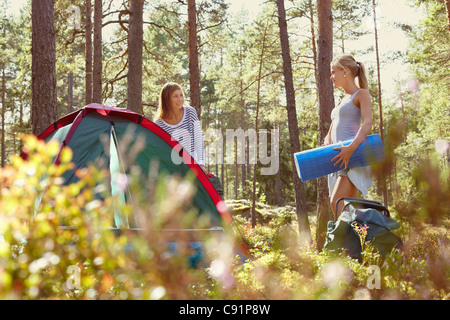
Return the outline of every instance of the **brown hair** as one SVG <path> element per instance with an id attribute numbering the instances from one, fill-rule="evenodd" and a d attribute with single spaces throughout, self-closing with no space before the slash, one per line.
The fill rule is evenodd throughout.
<path id="1" fill-rule="evenodd" d="M 353 56 L 349 55 L 341 55 L 333 60 L 330 65 L 343 69 L 347 67 L 355 78 L 358 77 L 358 84 L 360 88 L 364 89 L 368 89 L 368 83 L 364 64 L 355 60 Z"/>
<path id="2" fill-rule="evenodd" d="M 184 93 L 181 87 L 181 86 L 174 82 L 169 82 L 163 85 L 160 93 L 159 104 L 156 116 L 156 119 L 164 119 L 168 117 L 168 115 L 172 113 L 173 111 L 170 105 L 170 97 L 173 92 L 180 89 L 184 98 Z"/>

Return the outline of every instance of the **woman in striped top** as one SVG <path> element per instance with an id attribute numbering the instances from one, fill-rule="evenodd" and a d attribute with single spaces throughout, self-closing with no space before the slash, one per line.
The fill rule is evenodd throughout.
<path id="1" fill-rule="evenodd" d="M 189 153 L 205 172 L 205 162 L 203 136 L 200 122 L 195 109 L 184 105 L 184 94 L 180 85 L 170 82 L 165 84 L 161 90 L 159 105 L 155 122 L 156 124 L 172 136 L 172 138 L 179 142 L 184 149 Z"/>

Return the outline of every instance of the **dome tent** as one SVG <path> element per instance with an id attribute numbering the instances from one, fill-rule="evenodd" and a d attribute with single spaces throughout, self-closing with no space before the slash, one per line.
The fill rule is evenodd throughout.
<path id="1" fill-rule="evenodd" d="M 182 146 L 167 133 L 153 122 L 138 114 L 126 109 L 111 107 L 98 104 L 89 104 L 83 108 L 71 113 L 56 121 L 41 133 L 38 138 L 47 141 L 56 140 L 61 142 L 61 149 L 66 146 L 73 150 L 73 158 L 74 168 L 64 174 L 65 184 L 70 184 L 77 181 L 76 170 L 87 167 L 89 163 L 108 169 L 112 177 L 115 172 L 125 173 L 122 158 L 120 143 L 131 143 L 125 147 L 129 148 L 139 139 L 145 139 L 144 147 L 136 154 L 135 163 L 142 171 L 142 177 L 149 177 L 150 163 L 156 159 L 158 163 L 158 175 L 177 175 L 185 179 L 188 175 L 193 175 L 196 191 L 191 204 L 201 214 L 207 214 L 210 218 L 212 230 L 228 226 L 233 220 L 223 200 L 207 176 L 191 156 L 183 150 Z M 120 214 L 114 214 L 114 220 L 117 227 L 139 228 L 134 221 L 122 221 Z M 126 192 L 121 192 L 114 179 L 111 179 L 111 194 L 118 194 L 124 201 L 128 201 L 131 195 Z M 183 161 L 179 164 L 172 160 L 173 154 L 180 155 Z M 59 164 L 61 150 L 55 159 L 55 164 Z M 131 139 L 122 139 L 128 134 L 133 135 Z"/>

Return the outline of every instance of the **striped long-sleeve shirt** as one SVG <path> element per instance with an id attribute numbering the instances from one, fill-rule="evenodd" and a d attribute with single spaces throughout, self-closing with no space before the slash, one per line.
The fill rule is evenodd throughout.
<path id="1" fill-rule="evenodd" d="M 205 165 L 204 147 L 202 130 L 200 121 L 199 120 L 195 109 L 191 107 L 184 107 L 184 112 L 182 120 L 178 124 L 174 125 L 169 124 L 160 118 L 155 121 L 156 124 L 172 136 L 173 139 L 179 142 L 184 149 L 190 154 L 199 165 Z"/>

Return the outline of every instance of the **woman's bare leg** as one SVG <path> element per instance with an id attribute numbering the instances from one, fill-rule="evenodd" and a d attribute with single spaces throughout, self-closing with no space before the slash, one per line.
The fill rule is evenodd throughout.
<path id="1" fill-rule="evenodd" d="M 336 201 L 343 197 L 348 197 L 357 198 L 359 194 L 359 190 L 358 190 L 347 176 L 338 176 L 334 189 L 330 198 L 330 206 L 334 215 L 335 211 Z M 338 211 L 337 218 L 341 214 L 343 204 L 342 200 L 338 205 Z"/>

